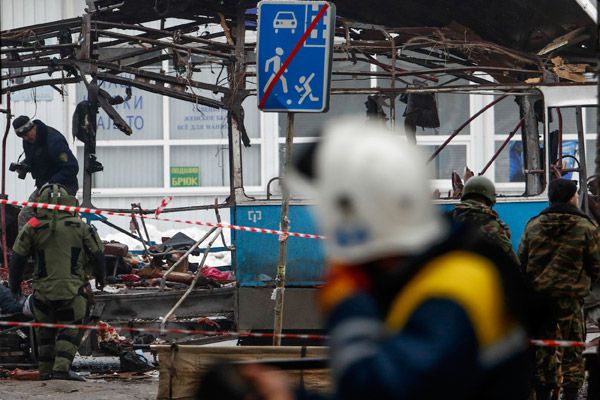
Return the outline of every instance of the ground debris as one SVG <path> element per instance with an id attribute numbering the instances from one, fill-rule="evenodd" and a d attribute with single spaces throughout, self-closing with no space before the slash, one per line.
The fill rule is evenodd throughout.
<path id="1" fill-rule="evenodd" d="M 121 380 L 129 381 L 134 380 L 139 380 L 154 379 L 158 377 L 158 371 L 152 371 L 143 373 L 137 372 L 121 372 L 105 373 L 91 374 L 86 377 L 88 379 Z"/>
<path id="2" fill-rule="evenodd" d="M 39 370 L 26 370 L 17 368 L 12 370 L 4 369 L 0 369 L 0 379 L 14 380 L 27 381 L 35 381 L 39 380 Z"/>
<path id="3" fill-rule="evenodd" d="M 53 380 L 47 381 L 23 381 L 5 380 L 0 383 L 0 400 L 45 400 L 49 399 L 72 400 L 128 400 L 132 399 L 145 400 L 156 400 L 158 377 L 140 380 L 100 379 L 89 379 L 85 382 L 77 382 Z"/>

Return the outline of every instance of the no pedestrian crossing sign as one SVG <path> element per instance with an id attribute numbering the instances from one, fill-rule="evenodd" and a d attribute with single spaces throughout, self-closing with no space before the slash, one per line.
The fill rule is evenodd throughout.
<path id="1" fill-rule="evenodd" d="M 332 49 L 335 26 L 335 6 L 331 3 L 323 1 L 304 1 L 262 0 L 258 5 L 257 78 L 258 106 L 262 111 L 315 112 L 327 111 L 329 103 Z"/>

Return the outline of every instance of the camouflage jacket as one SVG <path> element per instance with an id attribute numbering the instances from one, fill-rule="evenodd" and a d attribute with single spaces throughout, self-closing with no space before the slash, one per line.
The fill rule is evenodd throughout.
<path id="1" fill-rule="evenodd" d="M 496 212 L 490 207 L 476 200 L 468 199 L 462 201 L 456 205 L 452 213 L 453 219 L 460 222 L 465 222 L 477 227 L 483 234 L 487 238 L 501 247 L 504 252 L 508 255 L 519 265 L 519 260 L 513 249 L 509 227 L 501 220 Z"/>
<path id="2" fill-rule="evenodd" d="M 591 284 L 600 278 L 600 232 L 596 223 L 574 206 L 566 204 L 560 204 L 549 207 L 528 222 L 519 247 L 519 254 L 523 271 L 529 284 L 535 291 L 557 297 L 566 296 L 583 297 L 589 294 Z"/>

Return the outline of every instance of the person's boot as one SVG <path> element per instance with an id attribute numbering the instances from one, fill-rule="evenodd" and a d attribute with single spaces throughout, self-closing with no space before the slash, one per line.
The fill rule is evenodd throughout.
<path id="1" fill-rule="evenodd" d="M 536 386 L 535 391 L 536 396 L 536 400 L 552 400 L 552 388 L 549 386 Z"/>
<path id="2" fill-rule="evenodd" d="M 66 372 L 61 371 L 57 372 L 56 371 L 52 373 L 52 379 L 59 380 L 67 380 L 84 382 L 87 380 L 86 379 L 74 371 L 70 370 Z"/>

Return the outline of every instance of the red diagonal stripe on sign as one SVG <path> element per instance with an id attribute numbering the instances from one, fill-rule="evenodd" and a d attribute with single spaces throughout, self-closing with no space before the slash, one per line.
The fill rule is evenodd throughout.
<path id="1" fill-rule="evenodd" d="M 302 36 L 277 73 L 265 92 L 263 97 L 258 107 L 258 108 L 262 110 L 269 96 L 277 83 L 280 79 L 282 75 L 287 68 L 306 40 L 311 32 L 322 18 L 329 7 L 328 3 L 325 3 Z"/>

